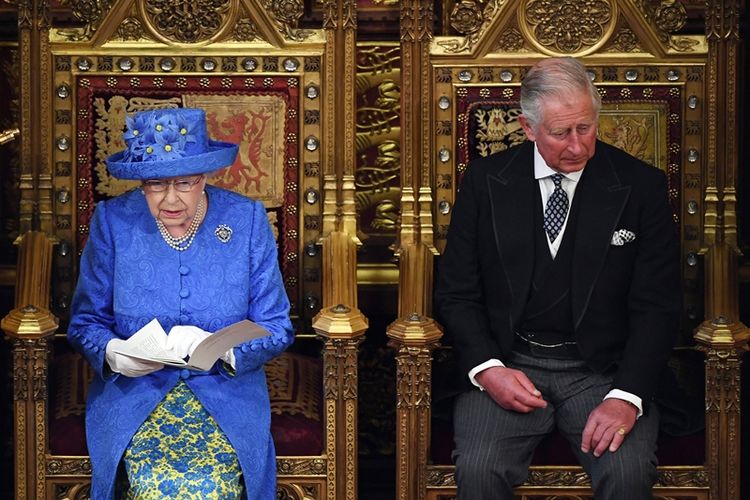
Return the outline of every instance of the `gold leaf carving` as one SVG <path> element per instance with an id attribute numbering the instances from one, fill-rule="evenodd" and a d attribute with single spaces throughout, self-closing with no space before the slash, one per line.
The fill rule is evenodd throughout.
<path id="1" fill-rule="evenodd" d="M 132 17 L 128 17 L 119 25 L 117 32 L 118 37 L 123 40 L 138 40 L 144 37 L 144 32 L 142 24 L 140 20 Z"/>
<path id="2" fill-rule="evenodd" d="M 258 38 L 258 34 L 257 29 L 252 20 L 248 18 L 243 18 L 238 21 L 235 26 L 233 35 L 236 41 L 250 41 L 254 40 Z"/>
<path id="3" fill-rule="evenodd" d="M 699 44 L 698 40 L 686 37 L 670 37 L 669 42 L 670 48 L 679 52 L 686 52 L 693 51 L 698 44 Z"/>
<path id="4" fill-rule="evenodd" d="M 149 0 L 144 7 L 144 15 L 157 33 L 168 40 L 179 43 L 192 43 L 206 41 L 217 35 L 227 20 L 234 0 Z"/>
<path id="5" fill-rule="evenodd" d="M 481 28 L 483 21 L 483 14 L 479 2 L 471 0 L 461 0 L 455 4 L 451 16 L 451 26 L 464 36 L 475 32 Z"/>
<path id="6" fill-rule="evenodd" d="M 534 39 L 543 47 L 554 52 L 567 54 L 580 52 L 592 48 L 603 40 L 612 26 L 614 19 L 613 6 L 607 0 L 583 0 L 579 1 L 567 0 L 562 1 L 548 0 L 535 0 L 529 4 L 525 11 L 520 11 L 529 27 Z"/>
<path id="7" fill-rule="evenodd" d="M 506 30 L 498 37 L 497 44 L 497 50 L 503 52 L 518 52 L 523 51 L 524 39 L 519 30 L 514 27 Z"/>
<path id="8" fill-rule="evenodd" d="M 466 33 L 467 36 L 456 39 L 441 40 L 436 43 L 441 46 L 448 52 L 455 53 L 471 49 L 479 40 L 484 30 L 491 21 L 497 12 L 500 6 L 504 4 L 507 0 L 478 0 L 474 1 L 460 2 L 453 11 L 459 16 L 458 25 L 461 29 L 454 27 L 461 32 Z M 473 19 L 474 8 L 467 5 L 460 7 L 461 3 L 478 5 L 483 4 L 481 10 L 480 24 L 477 28 Z M 460 31 L 462 30 L 472 30 L 470 31 Z"/>
<path id="9" fill-rule="evenodd" d="M 669 33 L 679 31 L 685 24 L 687 20 L 687 14 L 684 6 L 681 2 L 674 0 L 663 0 L 654 10 L 654 20 L 657 26 L 662 30 Z"/>
<path id="10" fill-rule="evenodd" d="M 620 30 L 614 38 L 613 36 L 612 44 L 608 51 L 627 52 L 640 52 L 642 51 L 637 37 L 633 31 L 625 27 L 624 29 Z"/>
<path id="11" fill-rule="evenodd" d="M 325 474 L 327 462 L 325 458 L 277 458 L 277 475 L 299 476 L 304 475 L 318 475 Z"/>
<path id="12" fill-rule="evenodd" d="M 274 16 L 282 33 L 289 39 L 295 41 L 303 41 L 311 35 L 311 31 L 297 28 L 300 19 L 304 12 L 304 6 L 302 0 L 263 0 L 263 7 Z"/>
<path id="13" fill-rule="evenodd" d="M 71 41 L 89 40 L 96 31 L 101 21 L 113 4 L 113 0 L 60 0 L 60 6 L 72 6 L 72 11 L 74 16 L 86 25 L 80 29 L 76 28 L 60 30 L 61 35 Z"/>

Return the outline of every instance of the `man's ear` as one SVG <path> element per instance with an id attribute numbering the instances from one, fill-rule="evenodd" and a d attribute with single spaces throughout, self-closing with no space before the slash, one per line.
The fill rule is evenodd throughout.
<path id="1" fill-rule="evenodd" d="M 518 120 L 526 135 L 528 140 L 535 141 L 535 135 L 533 128 L 529 122 L 524 115 L 519 115 Z"/>

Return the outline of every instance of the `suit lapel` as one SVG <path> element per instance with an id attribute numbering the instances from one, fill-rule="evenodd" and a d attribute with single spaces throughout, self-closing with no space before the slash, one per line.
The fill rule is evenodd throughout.
<path id="1" fill-rule="evenodd" d="M 500 166 L 496 174 L 487 176 L 488 190 L 492 212 L 494 240 L 499 254 L 504 275 L 507 280 L 512 299 L 512 320 L 515 325 L 518 321 L 525 305 L 532 279 L 534 252 L 534 244 L 533 203 L 540 203 L 536 196 L 533 172 L 533 143 L 528 142 L 518 148 L 517 153 L 509 158 L 506 165 Z"/>
<path id="2" fill-rule="evenodd" d="M 597 153 L 588 163 L 575 194 L 574 203 L 579 203 L 574 248 L 571 279 L 571 295 L 574 330 L 577 329 L 588 305 L 594 285 L 603 265 L 606 255 L 609 250 L 611 239 L 630 194 L 631 186 L 621 184 L 612 164 L 602 147 L 598 147 Z"/>

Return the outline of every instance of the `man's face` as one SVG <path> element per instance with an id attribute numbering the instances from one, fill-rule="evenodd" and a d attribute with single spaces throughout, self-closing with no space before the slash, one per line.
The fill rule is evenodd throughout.
<path id="1" fill-rule="evenodd" d="M 561 98 L 552 98 L 545 101 L 542 106 L 542 113 L 541 122 L 534 128 L 522 114 L 520 122 L 528 138 L 535 142 L 542 157 L 550 168 L 563 173 L 575 172 L 584 168 L 588 160 L 594 155 L 597 132 L 597 118 L 590 95 L 584 92 L 570 94 Z"/>

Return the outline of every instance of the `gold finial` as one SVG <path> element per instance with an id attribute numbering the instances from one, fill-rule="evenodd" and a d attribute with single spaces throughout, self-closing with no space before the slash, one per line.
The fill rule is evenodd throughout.
<path id="1" fill-rule="evenodd" d="M 12 129 L 7 129 L 0 132 L 0 144 L 4 144 L 8 142 L 12 141 L 17 138 L 20 134 L 19 128 L 10 128 Z"/>

